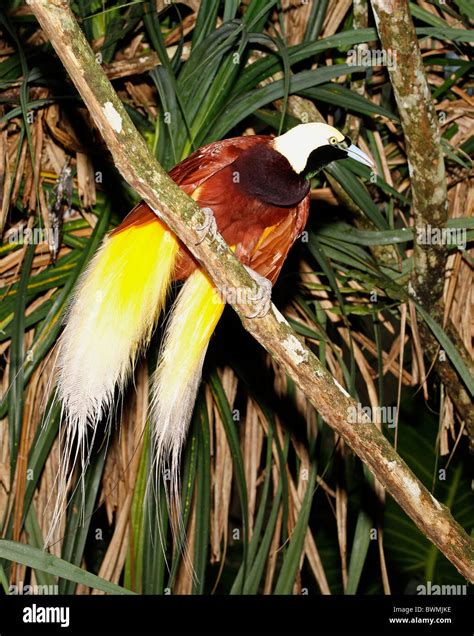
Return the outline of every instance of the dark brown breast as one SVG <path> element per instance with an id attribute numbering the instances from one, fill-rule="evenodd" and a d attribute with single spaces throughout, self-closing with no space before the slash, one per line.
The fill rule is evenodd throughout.
<path id="1" fill-rule="evenodd" d="M 235 185 L 244 195 L 255 198 L 267 204 L 282 207 L 291 207 L 296 205 L 308 194 L 310 187 L 309 181 L 295 172 L 286 158 L 271 147 L 270 143 L 266 141 L 250 148 L 241 154 L 232 164 L 233 173 L 238 181 Z"/>

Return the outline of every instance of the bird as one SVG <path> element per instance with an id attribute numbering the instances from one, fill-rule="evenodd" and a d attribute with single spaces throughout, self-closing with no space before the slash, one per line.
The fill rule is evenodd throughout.
<path id="1" fill-rule="evenodd" d="M 88 461 L 87 430 L 96 431 L 99 422 L 111 411 L 117 390 L 123 391 L 132 374 L 138 356 L 146 350 L 165 304 L 170 287 L 177 281 L 182 284 L 167 321 L 157 367 L 151 379 L 150 419 L 155 459 L 158 466 L 169 465 L 169 488 L 176 498 L 179 488 L 179 463 L 201 378 L 203 363 L 210 340 L 225 307 L 225 301 L 203 268 L 180 241 L 143 200 L 106 237 L 79 280 L 65 318 L 65 326 L 58 343 L 57 390 L 62 406 L 62 427 L 65 442 L 62 466 L 80 457 L 84 471 Z M 305 228 L 310 208 L 310 178 L 333 161 L 349 157 L 372 168 L 372 160 L 337 129 L 325 123 L 302 123 L 279 135 L 249 135 L 216 141 L 198 149 L 169 172 L 169 176 L 206 212 L 242 264 L 254 275 L 257 285 L 266 281 L 271 287 L 276 281 L 290 249 Z M 63 474 L 62 495 L 66 494 L 66 482 Z"/>

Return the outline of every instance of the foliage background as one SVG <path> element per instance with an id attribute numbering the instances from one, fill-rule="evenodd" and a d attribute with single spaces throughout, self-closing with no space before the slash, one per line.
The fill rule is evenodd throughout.
<path id="1" fill-rule="evenodd" d="M 80 518 L 81 491 L 76 489 L 51 550 L 53 561 L 40 551 L 51 517 L 58 458 L 59 407 L 54 401 L 54 348 L 75 282 L 105 233 L 120 222 L 137 199 L 118 175 L 71 84 L 25 4 L 13 0 L 0 10 L 0 175 L 2 244 L 0 248 L 0 351 L 3 376 L 0 433 L 0 529 L 7 542 L 0 553 L 0 580 L 5 591 L 20 581 L 59 586 L 60 593 L 90 594 L 130 590 L 141 593 L 333 593 L 362 594 L 414 592 L 418 583 L 463 584 L 463 579 L 395 504 L 253 340 L 247 336 L 229 310 L 213 338 L 183 461 L 183 498 L 194 577 L 168 534 L 164 503 L 147 494 L 149 451 L 147 422 L 148 380 L 156 362 L 161 324 L 146 358 L 139 361 L 134 384 L 117 406 L 110 441 L 104 428 L 85 479 L 86 510 Z M 342 385 L 365 406 L 399 407 L 398 428 L 381 427 L 419 478 L 470 533 L 474 518 L 468 470 L 468 436 L 456 405 L 424 356 L 416 325 L 422 318 L 406 293 L 413 264 L 413 225 L 410 206 L 410 181 L 400 125 L 386 68 L 348 66 L 348 53 L 357 46 L 380 49 L 370 9 L 364 0 L 279 1 L 126 2 L 84 0 L 71 3 L 87 36 L 134 121 L 161 163 L 168 169 L 198 146 L 227 136 L 278 131 L 320 117 L 348 133 L 377 163 L 377 179 L 366 168 L 346 160 L 331 166 L 312 183 L 312 212 L 306 232 L 293 250 L 274 291 L 274 301 Z M 466 229 L 470 241 L 473 227 L 469 176 L 472 139 L 472 65 L 468 56 L 470 5 L 463 0 L 439 4 L 420 0 L 410 5 L 440 122 L 448 177 L 449 227 Z M 472 252 L 452 248 L 449 256 L 445 289 L 447 312 L 467 350 L 472 354 L 470 313 Z M 65 215 L 57 262 L 53 263 L 46 243 L 29 245 L 18 239 L 25 228 L 50 227 L 55 202 Z M 456 359 L 456 347 L 441 324 L 435 334 L 450 359 Z M 459 366 L 459 382 L 469 383 L 465 366 Z M 64 177 L 67 160 L 72 169 L 72 181 Z M 162 551 L 159 524 L 166 544 Z"/>

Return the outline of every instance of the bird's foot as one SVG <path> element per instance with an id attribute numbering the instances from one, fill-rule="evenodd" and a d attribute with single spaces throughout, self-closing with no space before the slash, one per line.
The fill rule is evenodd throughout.
<path id="1" fill-rule="evenodd" d="M 194 227 L 196 231 L 200 237 L 196 244 L 198 245 L 203 242 L 206 237 L 210 234 L 214 240 L 217 230 L 217 224 L 214 215 L 213 211 L 210 207 L 201 208 L 201 211 L 205 216 L 204 222 L 199 226 Z"/>
<path id="2" fill-rule="evenodd" d="M 248 299 L 255 304 L 255 311 L 248 315 L 245 316 L 250 319 L 264 317 L 269 312 L 272 303 L 271 299 L 272 287 L 272 282 L 248 266 L 244 266 L 245 268 L 256 284 L 256 289 L 254 293 L 248 296 Z"/>

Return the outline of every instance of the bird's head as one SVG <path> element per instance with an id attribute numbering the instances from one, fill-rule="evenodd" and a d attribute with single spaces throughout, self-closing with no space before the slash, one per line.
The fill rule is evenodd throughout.
<path id="1" fill-rule="evenodd" d="M 273 148 L 286 158 L 295 172 L 308 178 L 312 176 L 333 161 L 349 157 L 372 168 L 374 164 L 369 157 L 356 146 L 352 142 L 349 138 L 335 128 L 325 123 L 307 123 L 298 125 L 282 135 L 277 137 L 273 141 Z"/>

